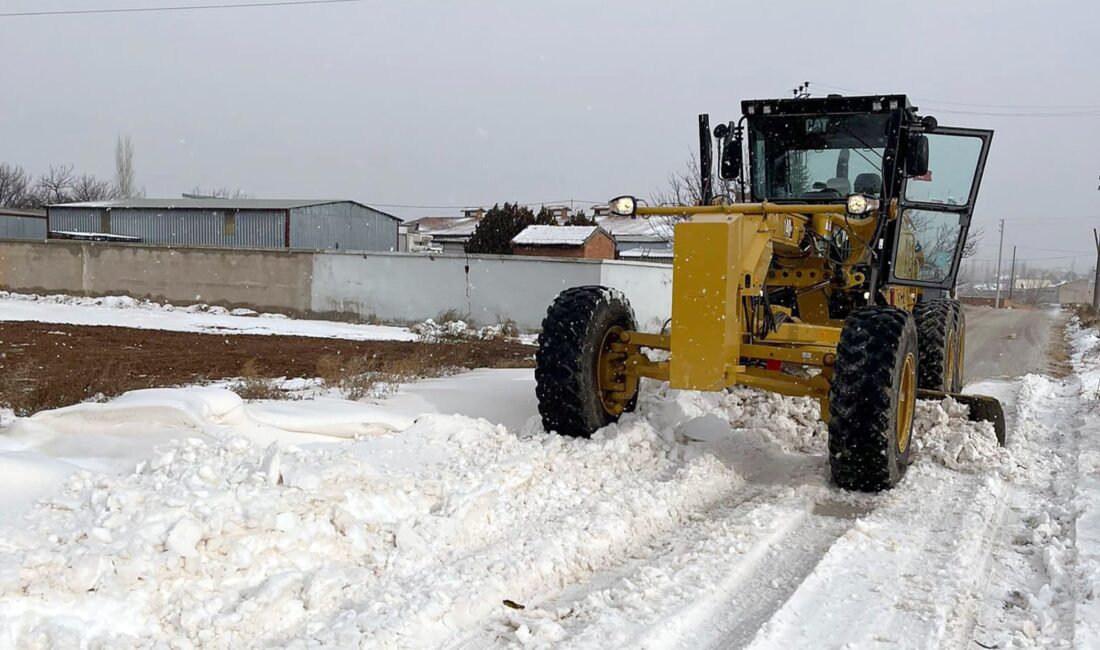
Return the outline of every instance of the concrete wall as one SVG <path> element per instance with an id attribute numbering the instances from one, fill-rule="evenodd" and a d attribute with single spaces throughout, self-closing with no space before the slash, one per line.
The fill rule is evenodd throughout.
<path id="1" fill-rule="evenodd" d="M 305 312 L 310 309 L 310 290 L 313 254 L 277 251 L 201 248 L 170 248 L 159 246 L 125 245 L 54 240 L 47 243 L 2 241 L 0 245 L 0 287 L 6 290 L 94 295 L 121 294 L 183 304 L 203 302 L 270 310 Z"/>
<path id="2" fill-rule="evenodd" d="M 418 321 L 436 317 L 441 311 L 455 309 L 479 324 L 490 324 L 509 317 L 525 330 L 539 328 L 547 307 L 563 288 L 600 283 L 600 262 L 495 256 L 411 255 L 339 255 L 326 253 L 315 256 L 312 298 L 313 311 L 352 313 L 361 317 L 374 316 L 387 320 Z"/>
<path id="3" fill-rule="evenodd" d="M 99 295 L 122 294 L 181 304 L 201 302 L 296 313 L 313 313 L 351 319 L 377 318 L 386 321 L 419 321 L 453 309 L 482 325 L 508 318 L 524 329 L 538 329 L 549 305 L 560 291 L 575 286 L 600 284 L 621 289 L 633 304 L 641 329 L 656 331 L 671 313 L 671 267 L 647 263 L 502 256 L 437 255 L 382 253 L 295 252 L 282 250 L 189 248 L 53 240 L 49 242 L 0 241 L 0 288 L 13 291 Z"/>

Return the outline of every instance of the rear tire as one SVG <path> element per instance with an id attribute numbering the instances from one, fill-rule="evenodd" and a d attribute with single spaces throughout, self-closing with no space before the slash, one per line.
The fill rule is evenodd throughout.
<path id="1" fill-rule="evenodd" d="M 914 319 L 908 312 L 889 306 L 870 306 L 852 312 L 845 321 L 841 334 L 829 395 L 830 404 L 829 437 L 830 465 L 834 481 L 843 489 L 874 492 L 889 489 L 899 482 L 907 469 L 912 442 L 911 436 L 916 397 L 918 340 Z"/>
<path id="2" fill-rule="evenodd" d="M 961 305 L 955 300 L 946 297 L 916 304 L 914 310 L 919 342 L 919 388 L 948 392 L 959 392 L 962 384 L 962 370 L 963 334 Z"/>
<path id="3" fill-rule="evenodd" d="M 598 364 L 604 342 L 613 328 L 631 331 L 637 330 L 634 314 L 625 296 L 619 291 L 599 286 L 584 286 L 564 290 L 550 306 L 543 322 L 536 359 L 536 395 L 544 429 L 564 435 L 589 437 L 598 429 L 618 420 L 622 412 L 633 411 L 637 401 L 637 391 L 633 394 L 619 413 L 610 412 L 603 401 L 598 380 Z"/>

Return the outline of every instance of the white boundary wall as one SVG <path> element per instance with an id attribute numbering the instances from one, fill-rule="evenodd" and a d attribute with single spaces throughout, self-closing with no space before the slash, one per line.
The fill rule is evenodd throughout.
<path id="1" fill-rule="evenodd" d="M 672 270 L 668 265 L 631 261 L 569 260 L 560 258 L 297 251 L 159 246 L 67 241 L 32 242 L 0 240 L 0 289 L 33 293 L 60 293 L 78 295 L 126 295 L 177 304 L 206 303 L 326 317 L 408 322 L 434 318 L 443 311 L 454 310 L 480 325 L 511 319 L 523 330 L 539 330 L 548 306 L 564 288 L 586 285 L 603 285 L 623 290 L 634 308 L 640 329 L 656 332 L 670 315 Z"/>
<path id="2" fill-rule="evenodd" d="M 549 305 L 560 291 L 570 287 L 599 284 L 621 289 L 634 306 L 640 328 L 656 332 L 671 313 L 671 266 L 645 263 L 502 256 L 416 255 L 374 254 L 359 255 L 320 253 L 314 256 L 311 310 L 320 313 L 336 312 L 386 320 L 417 321 L 435 317 L 444 310 L 457 310 L 478 324 L 491 324 L 506 318 L 512 319 L 521 329 L 538 329 Z"/>

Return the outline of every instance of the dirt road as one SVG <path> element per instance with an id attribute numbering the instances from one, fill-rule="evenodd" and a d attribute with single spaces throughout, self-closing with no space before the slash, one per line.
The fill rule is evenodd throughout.
<path id="1" fill-rule="evenodd" d="M 966 349 L 965 357 L 967 379 L 973 381 L 1023 376 L 1029 373 L 1040 373 L 1049 369 L 1049 353 L 1052 333 L 1060 333 L 1064 315 L 1055 309 L 1016 310 L 966 306 L 965 310 L 967 322 Z"/>

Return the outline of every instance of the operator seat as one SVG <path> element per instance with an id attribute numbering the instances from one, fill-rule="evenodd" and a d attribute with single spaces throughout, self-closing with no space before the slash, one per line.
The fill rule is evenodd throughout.
<path id="1" fill-rule="evenodd" d="M 855 180 L 854 187 L 856 193 L 864 194 L 873 196 L 877 196 L 881 194 L 882 186 L 882 179 L 879 174 L 871 173 L 860 173 Z"/>
<path id="2" fill-rule="evenodd" d="M 828 180 L 826 184 L 827 188 L 835 191 L 842 196 L 846 196 L 852 193 L 849 179 L 842 177 L 835 177 Z"/>

